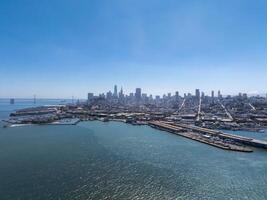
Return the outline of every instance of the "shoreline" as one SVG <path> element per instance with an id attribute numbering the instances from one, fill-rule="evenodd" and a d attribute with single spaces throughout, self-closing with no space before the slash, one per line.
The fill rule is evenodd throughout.
<path id="1" fill-rule="evenodd" d="M 214 142 L 208 141 L 208 139 L 203 136 L 204 134 L 189 132 L 191 131 L 184 132 L 179 129 L 178 131 L 176 130 L 171 130 L 168 128 L 161 128 L 156 125 L 153 125 L 153 122 L 149 122 L 143 123 L 145 122 L 139 123 L 127 123 L 126 120 L 120 119 L 111 119 L 107 121 L 102 118 L 97 118 L 99 119 L 90 120 L 86 120 L 76 119 L 75 122 L 70 123 L 66 123 L 62 122 L 62 123 L 58 122 L 54 123 L 34 124 L 12 124 L 7 127 L 13 128 L 14 127 L 19 127 L 35 125 L 40 125 L 38 126 L 45 125 L 57 125 L 55 126 L 62 125 L 60 126 L 67 125 L 76 125 L 80 123 L 81 122 L 98 121 L 103 122 L 110 122 L 108 121 L 115 122 L 120 122 L 133 125 L 147 125 L 152 128 L 175 134 L 198 142 L 216 147 L 225 150 L 235 151 L 244 152 L 252 152 L 254 151 L 246 146 L 253 146 L 248 143 L 244 146 L 242 146 L 221 141 L 222 142 Z M 228 135 L 228 133 L 224 133 L 224 135 Z M 256 139 L 250 138 L 251 140 L 255 140 Z M 260 148 L 260 146 L 257 147 Z"/>

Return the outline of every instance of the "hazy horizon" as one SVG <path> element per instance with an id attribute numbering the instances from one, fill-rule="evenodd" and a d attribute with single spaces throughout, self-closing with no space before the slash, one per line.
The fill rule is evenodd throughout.
<path id="1" fill-rule="evenodd" d="M 43 100 L 72 100 L 70 99 L 79 100 L 87 100 L 87 94 L 89 93 L 85 93 L 84 96 L 81 97 L 77 96 L 57 97 L 51 97 L 39 96 L 35 95 L 35 97 L 38 101 L 38 99 Z M 245 93 L 250 97 L 256 96 L 265 97 L 267 96 L 267 93 L 248 93 L 240 91 L 241 92 L 236 93 L 228 93 L 222 94 L 223 97 L 227 97 L 228 95 L 233 96 L 238 96 L 239 94 L 240 93 Z M 31 95 L 29 96 L 20 97 L 16 96 L 12 96 L 0 97 L 0 99 L 4 99 L 9 101 L 11 98 L 23 100 L 29 100 L 34 99 L 34 95 Z M 157 94 L 147 93 L 147 92 L 142 90 L 142 93 L 144 93 L 148 95 L 152 95 L 154 99 L 158 94 L 160 97 L 163 97 L 163 95 L 168 95 L 170 92 L 173 97 L 175 95 L 175 91 L 173 92 L 167 91 L 164 93 L 157 93 Z M 181 92 L 177 90 L 178 91 L 180 96 L 183 97 L 185 92 L 185 94 L 191 93 L 189 94 L 195 95 L 195 91 L 183 92 Z M 113 93 L 113 90 L 106 90 L 108 91 L 94 93 L 94 96 L 98 96 L 102 94 L 105 94 L 110 91 Z M 124 91 L 124 94 L 128 95 L 131 93 L 135 93 L 135 90 L 127 92 Z M 211 91 L 206 93 L 205 94 L 205 96 L 211 96 Z M 217 97 L 217 92 L 219 91 L 213 91 L 215 92 L 215 96 Z M 203 92 L 201 89 L 200 92 Z"/>
<path id="2" fill-rule="evenodd" d="M 264 95 L 267 91 L 266 87 L 263 83 L 267 78 L 267 22 L 267 2 L 262 0 L 257 1 L 241 0 L 211 1 L 178 1 L 172 0 L 162 1 L 158 0 L 136 1 L 125 0 L 79 1 L 70 0 L 46 1 L 12 1 L 2 0 L 0 6 L 0 98 L 32 98 L 35 93 L 38 98 L 86 98 L 88 91 L 97 94 L 112 91 L 115 83 L 120 90 L 121 85 L 126 93 L 134 92 L 136 87 L 141 87 L 143 92 L 148 94 L 159 95 L 177 91 L 182 95 L 189 92 L 194 93 L 196 87 L 210 96 L 211 90 L 217 91 L 221 89 L 222 95 L 243 93 Z"/>

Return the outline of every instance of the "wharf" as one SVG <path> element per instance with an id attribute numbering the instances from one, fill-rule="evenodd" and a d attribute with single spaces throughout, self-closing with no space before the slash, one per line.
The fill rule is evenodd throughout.
<path id="1" fill-rule="evenodd" d="M 55 121 L 54 122 L 45 124 L 46 125 L 77 125 L 81 120 L 77 118 L 75 119 L 63 119 Z"/>
<path id="2" fill-rule="evenodd" d="M 166 123 L 165 122 L 155 121 L 151 121 L 153 122 L 149 122 L 149 125 L 154 128 L 156 128 L 160 130 L 167 131 L 183 137 L 187 138 L 203 143 L 219 148 L 226 150 L 236 151 L 245 152 L 253 152 L 251 149 L 246 147 L 230 143 L 227 143 L 223 141 L 218 141 L 210 139 L 212 138 L 206 137 L 202 134 L 198 134 L 190 131 L 188 131 L 184 128 Z"/>
<path id="3" fill-rule="evenodd" d="M 5 122 L 4 128 L 11 127 L 17 127 L 29 125 L 77 125 L 81 120 L 77 118 L 73 119 L 64 119 L 56 120 L 52 122 L 35 123 L 31 123 L 31 122 L 24 123 L 19 120 L 15 121 L 17 120 L 3 120 L 1 121 Z"/>
<path id="4" fill-rule="evenodd" d="M 224 139 L 229 139 L 242 144 L 255 147 L 262 148 L 266 148 L 267 150 L 267 141 L 254 139 L 252 138 L 245 137 L 227 133 L 225 133 L 221 131 L 204 128 L 191 125 L 182 124 L 179 123 L 174 125 L 188 130 L 190 130 L 200 132 L 205 134 L 209 134 L 215 136 L 217 136 Z"/>

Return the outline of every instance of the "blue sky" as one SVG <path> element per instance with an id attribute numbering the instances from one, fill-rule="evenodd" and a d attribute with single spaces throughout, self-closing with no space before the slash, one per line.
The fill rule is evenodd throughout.
<path id="1" fill-rule="evenodd" d="M 101 93 L 112 89 L 114 84 L 123 85 L 125 92 L 131 92 L 137 87 L 141 87 L 145 93 L 161 94 L 178 90 L 180 93 L 193 92 L 195 88 L 199 88 L 207 93 L 211 91 L 220 89 L 224 94 L 234 94 L 238 92 L 259 93 L 267 93 L 267 1 L 263 0 L 195 0 L 58 0 L 11 0 L 0 0 L 0 97 L 32 97 L 34 93 L 39 97 L 85 98 L 87 92 Z"/>

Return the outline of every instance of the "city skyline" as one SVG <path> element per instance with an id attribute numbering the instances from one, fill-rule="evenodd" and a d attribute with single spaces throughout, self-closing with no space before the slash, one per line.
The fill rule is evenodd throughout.
<path id="1" fill-rule="evenodd" d="M 199 88 L 206 93 L 219 90 L 224 94 L 234 95 L 239 93 L 258 94 L 265 95 L 267 91 L 266 87 L 263 83 L 267 78 L 267 50 L 266 43 L 267 25 L 265 21 L 267 14 L 267 2 L 261 0 L 254 2 L 247 0 L 223 1 L 176 1 L 170 0 L 166 2 L 149 0 L 145 1 L 71 1 L 31 1 L 27 2 L 15 1 L 0 1 L 0 98 L 30 98 L 35 94 L 40 98 L 86 98 L 87 92 L 100 93 L 107 91 L 114 84 L 122 86 L 125 93 L 129 93 L 139 86 L 147 93 L 159 95 L 169 92 L 173 93 L 178 90 L 182 93 L 194 92 L 195 88 Z"/>
<path id="2" fill-rule="evenodd" d="M 166 91 L 165 93 L 161 94 L 152 94 L 148 92 L 144 92 L 141 87 L 137 87 L 134 91 L 127 92 L 129 93 L 123 91 L 123 87 L 122 85 L 119 94 L 118 91 L 118 84 L 117 86 L 115 83 L 113 93 L 112 90 L 108 90 L 103 92 L 96 93 L 90 92 L 88 94 L 88 98 L 90 95 L 90 98 L 98 96 L 103 96 L 108 97 L 110 94 L 110 97 L 117 98 L 124 97 L 125 95 L 130 96 L 131 94 L 134 95 L 134 96 L 139 98 L 144 94 L 150 96 L 148 95 L 157 96 L 162 96 L 160 97 L 167 96 L 179 96 L 190 95 L 199 97 L 204 95 L 205 96 L 215 97 L 226 96 L 237 96 L 241 94 L 243 95 L 244 94 L 250 96 L 262 96 L 258 94 L 249 94 L 245 92 L 239 92 L 236 94 L 222 94 L 222 92 L 223 91 L 219 90 L 218 91 L 212 90 L 206 93 L 202 90 L 198 88 L 195 89 L 194 92 L 187 92 L 181 93 L 181 92 L 177 90 L 174 92 Z M 267 94 L 261 94 L 265 97 L 267 97 Z M 215 94 L 216 91 L 216 96 Z"/>
<path id="3" fill-rule="evenodd" d="M 267 200 L 267 86 L 267 0 L 61 0 L 0 0 L 0 196 L 0 200 L 29 199 L 47 200 L 52 199 L 76 200 L 91 199 L 151 199 L 155 200 L 168 199 L 240 199 Z"/>
<path id="4" fill-rule="evenodd" d="M 82 96 L 73 96 L 75 95 L 64 97 L 45 97 L 34 94 L 27 96 L 20 97 L 18 96 L 7 96 L 1 97 L 0 95 L 0 98 L 7 99 L 11 98 L 12 99 L 66 99 L 77 99 L 84 100 L 89 98 L 90 95 L 91 99 L 93 97 L 104 96 L 106 99 L 109 95 L 116 98 L 120 98 L 120 95 L 126 96 L 130 96 L 131 94 L 136 95 L 136 90 L 140 89 L 140 93 L 142 97 L 142 95 L 153 96 L 155 99 L 157 95 L 161 98 L 166 97 L 170 95 L 173 97 L 176 96 L 176 95 L 178 91 L 178 96 L 182 97 L 190 95 L 195 96 L 202 96 L 203 94 L 206 96 L 212 97 L 212 96 L 216 97 L 221 96 L 225 97 L 230 96 L 239 96 L 240 94 L 244 94 L 250 97 L 256 96 L 263 97 L 267 98 L 267 92 L 265 93 L 259 93 L 255 91 L 250 93 L 242 91 L 237 92 L 233 93 L 226 93 L 223 91 L 219 89 L 220 90 L 211 90 L 209 91 L 196 88 L 190 91 L 180 90 L 177 89 L 172 91 L 167 91 L 159 93 L 152 93 L 142 87 L 137 87 L 131 90 L 127 89 L 128 88 L 123 86 L 119 86 L 116 84 L 112 87 L 107 88 L 105 91 L 96 91 L 92 89 L 86 90 Z M 126 88 L 126 90 L 123 89 Z M 117 89 L 120 88 L 119 90 Z M 197 95 L 195 94 L 198 93 Z"/>

